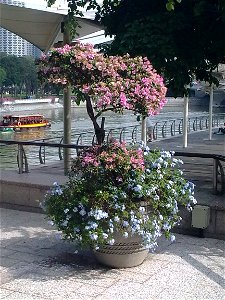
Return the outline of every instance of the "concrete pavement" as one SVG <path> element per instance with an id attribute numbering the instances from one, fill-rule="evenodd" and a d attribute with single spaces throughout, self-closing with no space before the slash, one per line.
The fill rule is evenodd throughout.
<path id="1" fill-rule="evenodd" d="M 89 300 L 93 299 L 100 300 L 120 300 L 132 299 L 139 300 L 143 299 L 148 300 L 158 299 L 173 300 L 225 300 L 225 294 L 225 252 L 225 241 L 207 238 L 198 238 L 176 234 L 176 242 L 172 244 L 164 239 L 159 242 L 160 246 L 156 253 L 150 254 L 147 259 L 142 265 L 129 269 L 111 269 L 98 265 L 90 252 L 74 253 L 76 249 L 73 244 L 55 239 L 56 231 L 48 224 L 45 215 L 41 214 L 7 209 L 0 209 L 1 229 L 1 259 L 0 263 L 1 273 L 1 299 L 19 299 L 27 300 L 46 299 Z"/>

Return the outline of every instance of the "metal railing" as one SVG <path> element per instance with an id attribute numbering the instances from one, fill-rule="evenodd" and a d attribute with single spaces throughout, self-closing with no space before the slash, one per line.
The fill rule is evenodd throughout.
<path id="1" fill-rule="evenodd" d="M 38 149 L 38 154 L 34 154 L 36 161 L 34 165 L 41 164 L 45 164 L 47 159 L 58 158 L 56 159 L 63 160 L 62 148 L 70 148 L 76 150 L 72 155 L 76 156 L 80 150 L 93 144 L 96 142 L 96 138 L 92 131 L 85 131 L 87 132 L 77 133 L 72 135 L 72 144 L 70 145 L 63 144 L 63 140 L 62 136 L 58 136 L 30 141 L 20 141 L 0 140 L 0 145 L 2 146 L 17 145 L 17 162 L 19 173 L 29 172 L 29 167 L 33 162 L 29 164 L 28 162 L 30 153 L 26 152 L 24 146 L 34 146 Z M 129 143 L 138 143 L 141 139 L 141 125 L 139 125 L 107 129 L 106 127 L 105 136 L 106 142 L 115 139 L 121 142 L 125 141 Z M 155 140 L 171 137 L 182 134 L 183 126 L 183 119 L 170 119 L 156 122 L 154 127 L 153 134 Z M 222 190 L 224 193 L 224 169 L 220 161 L 224 161 L 224 156 L 213 155 L 209 156 L 214 160 L 213 189 L 216 191 Z M 199 117 L 189 118 L 188 127 L 189 132 L 193 131 L 204 130 L 208 128 L 208 122 L 209 124 L 208 116 L 197 116 Z M 225 114 L 218 114 L 213 116 L 213 127 L 220 127 L 225 121 Z M 194 153 L 195 157 L 204 157 L 205 154 Z M 183 156 L 190 156 L 190 153 L 184 152 Z"/>
<path id="2" fill-rule="evenodd" d="M 183 118 L 178 118 L 176 119 L 172 119 L 160 121 L 156 122 L 154 126 L 153 132 L 153 136 L 154 140 L 157 140 L 175 136 L 178 135 L 183 134 Z M 203 116 L 189 117 L 188 120 L 188 133 L 208 129 L 209 125 L 209 118 L 208 114 Z M 212 122 L 212 127 L 218 127 L 223 125 L 225 121 L 225 114 L 222 113 L 220 114 L 213 115 Z"/>
<path id="3" fill-rule="evenodd" d="M 207 154 L 188 152 L 175 152 L 175 156 L 192 157 L 212 159 L 213 161 L 213 171 L 211 175 L 212 181 L 212 185 L 213 193 L 218 194 L 225 194 L 225 179 L 224 168 L 221 162 L 225 163 L 225 156 L 221 155 L 211 154 Z M 23 146 L 47 147 L 52 148 L 68 148 L 75 149 L 77 153 L 83 149 L 89 147 L 82 145 L 71 145 L 60 143 L 50 143 L 35 141 L 37 142 L 25 141 L 18 141 L 0 140 L 0 143 L 4 143 L 6 145 L 18 145 L 18 152 L 17 157 L 19 173 L 29 173 L 29 167 L 27 157 Z"/>
<path id="4" fill-rule="evenodd" d="M 128 143 L 136 143 L 141 141 L 141 123 L 136 125 L 123 127 L 109 128 L 105 128 L 105 141 L 108 142 L 112 139 L 115 139 L 121 142 L 125 141 Z M 153 139 L 158 140 L 167 138 L 183 134 L 183 118 L 179 118 L 175 119 L 161 120 L 156 122 L 153 129 Z M 71 139 L 73 144 L 78 145 L 88 145 L 96 143 L 96 137 L 93 131 L 85 131 L 73 134 L 72 133 Z M 208 129 L 209 120 L 209 116 L 199 116 L 195 117 L 190 117 L 188 121 L 188 133 L 195 131 L 204 130 Z M 218 114 L 213 116 L 213 127 L 218 127 L 223 125 L 225 121 L 225 114 Z M 53 140 L 62 143 L 63 139 L 62 135 L 53 137 L 36 140 L 34 141 L 40 141 L 44 142 Z M 60 148 L 57 156 L 62 157 Z"/>
<path id="5" fill-rule="evenodd" d="M 213 161 L 213 170 L 211 175 L 212 177 L 212 189 L 214 194 L 221 194 L 221 195 L 225 194 L 225 157 L 224 155 L 210 154 L 203 153 L 189 152 L 182 152 L 176 151 L 174 155 L 176 156 L 183 157 L 191 157 L 207 159 L 212 159 Z"/>

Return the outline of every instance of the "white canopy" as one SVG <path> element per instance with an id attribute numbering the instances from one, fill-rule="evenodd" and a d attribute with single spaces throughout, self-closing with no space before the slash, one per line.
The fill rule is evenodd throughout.
<path id="1" fill-rule="evenodd" d="M 0 3 L 0 17 L 1 21 L 0 23 L 1 27 L 10 31 L 14 33 L 33 44 L 46 53 L 55 42 L 63 41 L 63 36 L 61 32 L 61 22 L 64 20 L 65 14 L 61 13 L 45 11 L 23 7 L 16 6 L 4 4 Z M 99 24 L 92 20 L 80 17 L 76 17 L 81 28 L 77 28 L 77 32 L 79 33 L 79 38 L 98 31 L 102 29 Z"/>

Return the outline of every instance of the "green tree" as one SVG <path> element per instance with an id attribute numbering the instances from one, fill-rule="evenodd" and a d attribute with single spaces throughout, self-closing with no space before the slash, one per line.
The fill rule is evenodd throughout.
<path id="1" fill-rule="evenodd" d="M 0 63 L 1 67 L 5 70 L 4 86 L 16 96 L 18 91 L 20 94 L 24 92 L 28 95 L 32 94 L 36 92 L 38 87 L 37 72 L 35 61 L 32 57 L 26 56 L 28 57 L 17 57 L 13 55 L 7 55 L 3 53 L 0 57 Z"/>
<path id="2" fill-rule="evenodd" d="M 106 29 L 106 34 L 115 35 L 115 39 L 108 48 L 108 53 L 113 54 L 118 53 L 120 54 L 128 52 L 132 55 L 146 55 L 150 60 L 155 68 L 164 75 L 167 80 L 168 86 L 177 94 L 183 94 L 184 90 L 184 86 L 190 84 L 194 76 L 198 79 L 210 82 L 217 82 L 216 78 L 214 78 L 212 72 L 219 64 L 225 62 L 225 9 L 224 0 L 183 0 L 172 13 L 165 9 L 164 0 L 144 0 L 140 2 L 136 0 L 131 1 L 123 0 L 120 4 L 108 13 L 102 13 L 101 20 Z"/>
<path id="3" fill-rule="evenodd" d="M 6 78 L 6 72 L 4 68 L 0 67 L 0 84 L 1 96 L 1 98 L 4 90 L 4 81 Z"/>
<path id="4" fill-rule="evenodd" d="M 6 77 L 6 72 L 4 68 L 0 67 L 0 86 L 2 86 Z"/>
<path id="5" fill-rule="evenodd" d="M 73 12 L 77 13 L 81 7 L 86 5 L 87 9 L 97 9 L 96 17 L 105 27 L 106 35 L 114 35 L 116 39 L 105 50 L 110 54 L 123 54 L 128 52 L 132 55 L 146 55 L 150 60 L 157 71 L 163 74 L 167 80 L 168 85 L 176 94 L 185 92 L 184 86 L 189 84 L 192 80 L 194 75 L 197 79 L 218 83 L 212 72 L 219 64 L 225 62 L 225 0 L 169 0 L 166 2 L 163 0 L 104 0 L 101 5 L 94 0 L 89 1 L 81 0 L 68 0 L 70 14 Z M 48 4 L 54 3 L 54 0 L 48 0 Z M 179 2 L 179 6 L 174 4 Z"/>

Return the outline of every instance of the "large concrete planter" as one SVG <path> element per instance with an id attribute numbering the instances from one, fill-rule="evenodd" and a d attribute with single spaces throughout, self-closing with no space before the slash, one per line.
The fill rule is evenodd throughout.
<path id="1" fill-rule="evenodd" d="M 114 245 L 108 245 L 100 246 L 102 247 L 94 252 L 96 258 L 98 262 L 104 265 L 115 268 L 128 268 L 132 267 L 137 266 L 143 263 L 148 254 L 148 250 L 143 247 L 141 241 L 142 243 L 141 237 L 136 235 L 126 238 L 120 235 L 121 234 L 116 234 L 115 238 L 114 236 L 115 241 Z"/>

